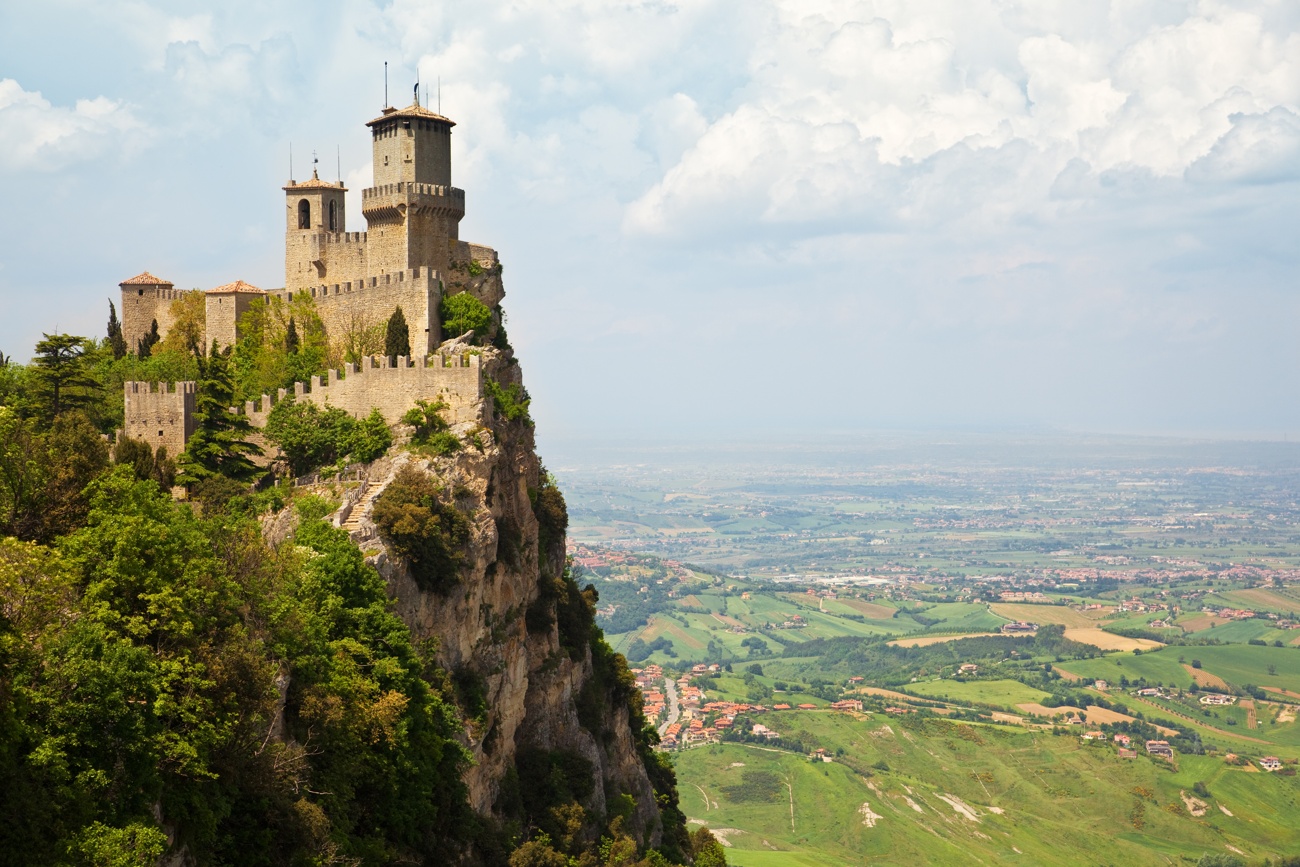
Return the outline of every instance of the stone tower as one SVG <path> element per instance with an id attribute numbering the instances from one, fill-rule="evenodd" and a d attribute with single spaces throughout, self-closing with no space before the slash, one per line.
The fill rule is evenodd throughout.
<path id="1" fill-rule="evenodd" d="M 417 269 L 446 273 L 465 208 L 463 190 L 451 187 L 451 120 L 419 105 L 418 100 L 406 109 L 386 108 L 380 116 L 366 123 L 371 130 L 374 186 L 362 191 L 363 209 L 368 231 L 349 234 L 344 227 L 344 185 L 322 181 L 317 177 L 302 183 L 290 182 L 286 188 L 286 256 L 285 291 L 301 291 L 316 286 L 357 281 Z"/>

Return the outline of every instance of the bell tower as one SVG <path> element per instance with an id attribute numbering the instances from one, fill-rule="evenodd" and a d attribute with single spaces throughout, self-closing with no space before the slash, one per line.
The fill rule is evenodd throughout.
<path id="1" fill-rule="evenodd" d="M 283 189 L 286 195 L 286 286 L 308 285 L 324 280 L 330 276 L 321 236 L 326 234 L 337 235 L 346 231 L 345 206 L 345 195 L 347 191 L 342 182 L 332 183 L 320 180 L 314 168 L 312 179 L 299 183 L 292 180 Z"/>

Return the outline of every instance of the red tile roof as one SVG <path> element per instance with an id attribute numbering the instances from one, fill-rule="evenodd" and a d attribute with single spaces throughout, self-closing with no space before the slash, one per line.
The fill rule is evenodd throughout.
<path id="1" fill-rule="evenodd" d="M 452 126 L 456 124 L 448 118 L 421 106 L 413 105 L 400 110 L 390 107 L 384 109 L 382 115 L 366 123 L 367 126 L 373 126 L 388 120 L 398 118 L 413 118 L 440 121 Z"/>
<path id="2" fill-rule="evenodd" d="M 235 281 L 206 291 L 210 294 L 227 293 L 239 293 L 266 294 L 266 291 L 240 280 Z"/>
<path id="3" fill-rule="evenodd" d="M 157 277 L 146 271 L 138 275 L 122 282 L 119 285 L 123 286 L 128 285 L 153 285 L 170 286 L 175 285 L 170 282 Z"/>

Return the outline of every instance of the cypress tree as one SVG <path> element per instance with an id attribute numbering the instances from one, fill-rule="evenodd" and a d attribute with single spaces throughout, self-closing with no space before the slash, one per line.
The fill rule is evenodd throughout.
<path id="1" fill-rule="evenodd" d="M 287 328 L 285 340 L 285 348 L 287 353 L 291 355 L 298 353 L 301 341 L 297 331 L 295 319 L 290 317 Z"/>
<path id="2" fill-rule="evenodd" d="M 178 461 L 178 482 L 188 486 L 216 476 L 222 476 L 242 482 L 252 481 L 262 472 L 247 456 L 259 453 L 258 447 L 246 439 L 254 430 L 246 417 L 229 409 L 234 400 L 233 380 L 228 352 L 219 352 L 215 339 L 207 358 L 199 358 L 200 369 L 196 396 L 195 429 Z"/>
<path id="3" fill-rule="evenodd" d="M 114 359 L 119 360 L 125 356 L 127 349 L 121 324 L 118 318 L 114 304 L 110 299 L 110 315 L 107 325 L 107 337 L 112 350 Z"/>
<path id="4" fill-rule="evenodd" d="M 144 359 L 151 356 L 152 349 L 161 339 L 159 332 L 157 320 L 153 319 L 150 332 L 145 337 L 141 338 L 137 345 L 137 354 L 140 359 Z"/>
<path id="5" fill-rule="evenodd" d="M 410 348 L 409 329 L 402 310 L 399 305 L 394 311 L 387 324 L 385 344 L 385 353 L 389 358 L 391 363 L 395 363 L 398 356 L 410 357 L 411 353 Z"/>

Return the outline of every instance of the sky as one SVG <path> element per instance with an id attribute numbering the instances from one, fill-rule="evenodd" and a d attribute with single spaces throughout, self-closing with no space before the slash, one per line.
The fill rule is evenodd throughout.
<path id="1" fill-rule="evenodd" d="M 496 247 L 505 266 L 509 333 L 523 364 L 542 443 L 599 439 L 818 437 L 895 428 L 1062 430 L 1288 439 L 1300 436 L 1300 10 L 1296 1 L 1044 0 L 683 0 L 679 2 L 346 0 L 313 3 L 0 0 L 0 350 L 22 360 L 43 331 L 101 335 L 118 282 L 146 269 L 188 289 L 243 279 L 268 289 L 283 285 L 283 183 L 308 176 L 314 150 L 322 177 L 349 185 L 349 231 L 364 230 L 358 198 L 370 181 L 368 121 L 383 107 L 385 60 L 392 103 L 408 105 L 416 78 L 453 121 L 453 182 L 468 194 L 461 239 Z"/>

